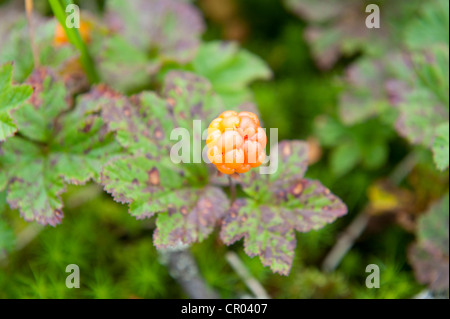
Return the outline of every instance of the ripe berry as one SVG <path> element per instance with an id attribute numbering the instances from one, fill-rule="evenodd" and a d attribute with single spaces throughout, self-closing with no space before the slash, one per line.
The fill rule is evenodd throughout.
<path id="1" fill-rule="evenodd" d="M 208 149 L 208 158 L 217 168 L 221 172 L 225 174 L 242 173 L 248 172 L 253 167 L 259 167 L 265 158 L 265 148 L 267 141 L 266 133 L 260 126 L 259 118 L 253 113 L 245 112 L 225 111 L 217 118 L 212 121 L 208 129 L 207 145 Z"/>

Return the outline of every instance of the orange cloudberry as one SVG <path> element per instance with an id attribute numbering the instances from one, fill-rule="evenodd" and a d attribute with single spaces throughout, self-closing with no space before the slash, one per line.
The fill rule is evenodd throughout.
<path id="1" fill-rule="evenodd" d="M 208 158 L 217 168 L 221 172 L 225 174 L 242 173 L 248 172 L 253 167 L 259 167 L 265 158 L 265 147 L 267 142 L 267 138 L 264 129 L 260 127 L 260 123 L 258 118 L 254 113 L 246 112 L 225 111 L 217 118 L 212 121 L 208 129 L 207 145 L 208 149 Z"/>
<path id="2" fill-rule="evenodd" d="M 69 40 L 64 29 L 59 22 L 57 24 L 54 37 L 54 45 L 57 46 L 61 46 L 69 43 Z M 85 21 L 80 21 L 80 27 L 78 30 L 83 41 L 87 43 L 90 42 L 91 38 L 91 31 L 92 27 L 90 23 Z"/>

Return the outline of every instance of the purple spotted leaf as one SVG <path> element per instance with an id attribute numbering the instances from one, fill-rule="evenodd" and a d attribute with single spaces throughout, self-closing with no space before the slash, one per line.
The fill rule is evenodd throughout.
<path id="1" fill-rule="evenodd" d="M 413 144 L 422 145 L 433 150 L 435 162 L 438 169 L 443 170 L 448 166 L 448 152 L 444 152 L 448 146 L 448 139 L 445 139 L 449 116 L 448 104 L 449 96 L 448 68 L 449 58 L 448 46 L 439 44 L 420 51 L 396 53 L 389 54 L 385 59 L 364 59 L 353 65 L 347 71 L 344 80 L 346 88 L 342 94 L 339 102 L 340 116 L 344 123 L 351 124 L 360 123 L 374 116 L 380 116 L 387 120 L 391 114 L 397 118 L 389 121 L 394 121 L 394 127 L 399 134 Z"/>
<path id="2" fill-rule="evenodd" d="M 94 42 L 92 49 L 95 53 L 100 74 L 104 82 L 118 90 L 126 92 L 145 86 L 160 69 L 162 65 L 168 61 L 185 64 L 193 60 L 200 42 L 200 37 L 204 30 L 204 24 L 200 12 L 191 4 L 176 0 L 146 0 L 118 1 L 107 1 L 106 14 L 106 23 L 113 32 L 112 36 L 106 37 L 102 34 L 94 35 L 99 40 Z"/>
<path id="3" fill-rule="evenodd" d="M 414 144 L 420 144 L 431 148 L 436 135 L 435 128 L 444 123 L 444 121 L 449 117 L 448 109 L 446 109 L 437 103 L 433 105 L 426 105 L 435 99 L 426 91 L 418 90 L 409 94 L 406 100 L 398 106 L 400 111 L 398 118 L 395 124 L 395 128 L 400 135 L 406 138 L 410 142 Z"/>
<path id="4" fill-rule="evenodd" d="M 119 145 L 115 142 L 113 134 L 108 133 L 105 125 L 99 116 L 77 108 L 72 109 L 68 102 L 72 99 L 68 95 L 63 81 L 59 78 L 49 68 L 37 68 L 26 82 L 34 88 L 33 94 L 27 103 L 12 114 L 22 135 L 12 137 L 0 146 L 0 186 L 6 187 L 7 195 L 7 201 L 12 208 L 17 208 L 24 219 L 54 226 L 61 222 L 63 203 L 60 196 L 64 191 L 67 183 L 80 184 L 92 179 L 98 179 L 102 165 L 119 150 Z"/>
<path id="5" fill-rule="evenodd" d="M 204 126 L 224 109 L 221 100 L 214 94 L 208 81 L 192 73 L 173 71 L 167 74 L 162 91 L 162 96 L 146 91 L 128 98 L 103 86 L 97 87 L 93 96 L 96 106 L 101 109 L 102 116 L 110 131 L 116 132 L 116 140 L 132 154 L 144 154 L 149 157 L 168 156 L 174 142 L 169 139 L 174 128 L 185 128 L 192 132 L 193 126 L 193 120 L 202 120 Z M 90 102 L 86 107 L 92 107 Z"/>
<path id="6" fill-rule="evenodd" d="M 331 69 L 342 56 L 350 56 L 361 51 L 371 54 L 378 54 L 390 48 L 398 43 L 396 35 L 404 24 L 404 20 L 408 19 L 410 12 L 417 9 L 419 1 L 411 1 L 407 2 L 397 1 L 378 3 L 380 14 L 380 28 L 366 28 L 366 20 L 371 12 L 366 12 L 366 7 L 374 2 L 369 1 L 351 0 L 343 2 L 338 0 L 332 1 L 319 1 L 285 0 L 286 7 L 308 23 L 304 36 L 310 46 L 315 61 L 319 68 L 326 70 Z"/>
<path id="7" fill-rule="evenodd" d="M 417 281 L 428 286 L 433 291 L 448 291 L 449 283 L 449 255 L 438 249 L 433 245 L 429 243 L 421 243 L 411 246 L 408 252 L 410 261 L 412 262 Z"/>
<path id="8" fill-rule="evenodd" d="M 295 13 L 298 16 L 307 21 L 315 21 L 320 22 L 325 21 L 343 14 L 346 9 L 348 4 L 344 4 L 342 1 L 336 0 L 331 0 L 323 2 L 320 2 L 312 0 L 303 1 L 299 0 L 284 0 L 284 3 L 288 9 Z"/>
<path id="9" fill-rule="evenodd" d="M 192 120 L 198 119 L 203 121 L 206 126 L 219 114 L 225 110 L 225 106 L 223 101 L 216 93 L 208 79 L 190 72 L 172 71 L 165 76 L 163 93 L 168 103 L 169 112 L 172 113 L 178 126 L 187 127 L 192 127 Z"/>
<path id="10" fill-rule="evenodd" d="M 158 229 L 154 232 L 154 244 L 159 248 L 166 248 L 176 246 L 180 244 L 187 244 L 195 242 L 200 242 L 210 234 L 229 208 L 229 200 L 223 191 L 216 187 L 209 186 L 199 189 L 194 188 L 182 189 L 176 192 L 177 200 L 169 204 L 167 212 L 158 215 L 156 224 Z M 172 213 L 177 211 L 181 212 L 177 214 Z"/>
<path id="11" fill-rule="evenodd" d="M 200 37 L 204 30 L 204 24 L 200 13 L 195 7 L 188 3 L 175 0 L 134 0 L 125 2 L 118 0 L 108 1 L 107 8 L 107 19 L 111 28 L 121 34 L 134 46 L 142 50 L 147 51 L 156 50 L 161 57 L 184 63 L 190 61 L 194 56 L 200 41 Z"/>
<path id="12" fill-rule="evenodd" d="M 246 174 L 241 174 L 238 178 L 238 182 L 240 182 L 246 192 L 255 197 L 266 197 L 270 192 L 285 189 L 292 181 L 296 181 L 302 179 L 306 172 L 308 165 L 308 147 L 306 142 L 293 140 L 294 141 L 282 141 L 274 147 L 270 156 L 270 163 L 278 168 L 271 174 L 262 175 L 258 170 L 260 169 L 254 169 Z"/>
<path id="13" fill-rule="evenodd" d="M 448 194 L 430 208 L 428 212 L 421 216 L 418 223 L 418 235 L 417 242 L 412 245 L 409 250 L 409 258 L 414 270 L 417 279 L 420 283 L 428 285 L 431 290 L 436 291 L 448 291 L 449 287 L 449 197 Z"/>
<path id="14" fill-rule="evenodd" d="M 172 190 L 182 188 L 184 184 L 183 171 L 178 167 L 170 162 L 166 161 L 152 160 L 145 156 L 130 156 L 113 160 L 102 170 L 102 184 L 105 185 L 105 190 L 112 194 L 114 199 L 122 203 L 126 203 L 130 204 L 130 213 L 140 219 L 153 216 L 155 212 L 165 211 L 170 203 L 177 198 Z"/>
<path id="15" fill-rule="evenodd" d="M 228 245 L 244 237 L 244 245 L 246 253 L 251 256 L 258 255 L 265 266 L 269 266 L 273 271 L 287 276 L 292 265 L 296 243 L 294 230 L 305 232 L 319 229 L 332 222 L 337 218 L 346 214 L 347 209 L 344 203 L 319 182 L 303 178 L 307 168 L 307 144 L 299 141 L 282 141 L 278 147 L 278 156 L 271 156 L 271 163 L 278 157 L 278 167 L 275 173 L 263 175 L 255 171 L 240 179 L 243 190 L 251 197 L 236 199 L 224 220 L 221 232 L 221 238 Z"/>
<path id="16" fill-rule="evenodd" d="M 258 255 L 265 266 L 269 266 L 275 272 L 285 275 L 289 273 L 294 256 L 294 252 L 296 245 L 295 235 L 292 227 L 284 218 L 280 208 L 276 206 L 260 205 L 252 200 L 239 198 L 235 201 L 224 220 L 220 236 L 223 241 L 229 245 L 240 239 L 244 238 L 244 249 L 247 254 L 252 257 Z"/>
<path id="17" fill-rule="evenodd" d="M 56 163 L 55 168 L 56 172 L 68 183 L 75 184 L 83 184 L 90 180 L 99 181 L 100 172 L 104 164 L 111 158 L 116 156 L 121 149 L 119 144 L 115 140 L 113 134 L 109 133 L 104 123 L 100 117 L 96 115 L 89 115 L 81 116 L 76 112 L 72 112 L 59 121 L 59 126 L 64 128 L 54 135 L 54 140 L 50 143 L 51 157 Z"/>
<path id="18" fill-rule="evenodd" d="M 70 107 L 67 102 L 69 98 L 66 93 L 64 83 L 58 80 L 54 72 L 48 68 L 37 68 L 25 82 L 33 88 L 33 93 L 30 99 L 19 109 L 14 112 L 13 116 L 22 135 L 34 141 L 44 143 L 49 142 L 56 128 L 56 124 L 55 120 L 60 113 L 67 111 Z"/>
<path id="19" fill-rule="evenodd" d="M 20 214 L 26 221 L 36 221 L 41 224 L 54 226 L 61 222 L 63 202 L 60 196 L 65 190 L 64 181 L 59 177 L 54 168 L 54 164 L 50 158 L 42 154 L 42 150 L 40 146 L 36 144 L 19 137 L 13 137 L 0 146 L 0 170 L 5 171 L 7 179 L 7 201 L 11 208 L 15 209 L 19 209 Z"/>
<path id="20" fill-rule="evenodd" d="M 170 133 L 174 125 L 171 117 L 167 115 L 168 102 L 160 98 L 156 94 L 149 92 L 144 92 L 130 99 L 125 97 L 116 98 L 114 103 L 109 103 L 102 110 L 102 116 L 110 131 L 116 132 L 116 140 L 132 154 L 145 154 L 149 157 L 159 156 L 163 151 L 167 152 Z"/>
<path id="21" fill-rule="evenodd" d="M 435 131 L 439 125 L 448 122 L 449 116 L 448 103 L 449 99 L 448 80 L 449 54 L 449 48 L 444 46 L 439 45 L 430 48 L 425 52 L 416 52 L 406 55 L 402 62 L 393 66 L 393 70 L 397 83 L 403 83 L 404 90 L 397 97 L 394 106 L 399 112 L 395 127 L 399 134 L 407 139 L 414 144 L 420 144 L 431 148 L 435 138 L 440 133 Z"/>
<path id="22" fill-rule="evenodd" d="M 99 74 L 103 82 L 117 90 L 124 92 L 134 90 L 148 84 L 152 76 L 160 69 L 161 63 L 155 60 L 150 60 L 145 52 L 140 50 L 127 41 L 119 35 L 115 35 L 105 38 L 104 34 L 98 35 L 99 39 L 96 39 L 97 35 L 94 34 L 94 42 L 91 48 L 93 52 Z"/>
<path id="23" fill-rule="evenodd" d="M 309 20 L 309 25 L 305 31 L 304 37 L 310 45 L 316 64 L 322 69 L 326 70 L 333 67 L 340 57 L 351 55 L 361 50 L 368 48 L 367 43 L 370 42 L 379 46 L 385 40 L 387 29 L 387 24 L 384 24 L 384 15 L 381 15 L 383 28 L 375 29 L 370 29 L 365 27 L 365 22 L 367 15 L 365 8 L 367 4 L 363 1 L 352 0 L 344 6 L 336 0 L 334 4 L 328 3 L 327 5 L 319 4 L 305 3 L 300 6 L 292 6 L 297 13 Z"/>
<path id="24" fill-rule="evenodd" d="M 343 81 L 346 88 L 339 98 L 339 109 L 340 117 L 345 124 L 350 125 L 362 122 L 372 117 L 376 116 L 389 107 L 388 100 L 389 96 L 384 84 L 388 79 L 385 64 L 383 60 L 363 59 L 349 67 L 346 71 Z M 400 92 L 397 92 L 398 88 L 395 88 L 395 93 L 400 94 Z M 393 57 L 386 57 L 392 60 Z"/>
<path id="25" fill-rule="evenodd" d="M 214 94 L 208 81 L 191 73 L 179 72 L 171 72 L 166 75 L 165 82 L 160 95 L 150 92 L 144 92 L 128 98 L 107 90 L 100 99 L 102 116 L 110 131 L 115 132 L 117 141 L 127 150 L 126 155 L 112 160 L 103 168 L 101 181 L 106 191 L 110 193 L 116 201 L 129 204 L 129 213 L 139 219 L 151 217 L 158 212 L 157 227 L 154 237 L 156 247 L 167 247 L 181 243 L 188 244 L 202 240 L 210 234 L 227 208 L 227 199 L 222 190 L 211 186 L 204 186 L 208 179 L 208 170 L 206 164 L 180 163 L 171 159 L 171 148 L 178 142 L 171 139 L 172 131 L 177 128 L 187 130 L 194 140 L 200 140 L 202 132 L 195 132 L 193 120 L 202 120 L 204 125 L 223 111 L 220 99 Z M 198 151 L 188 142 L 180 140 L 191 151 Z"/>
<path id="26" fill-rule="evenodd" d="M 395 122 L 394 126 L 399 135 L 403 137 L 413 144 L 425 146 L 433 151 L 436 166 L 440 170 L 446 169 L 448 165 L 448 156 L 445 151 L 448 146 L 448 140 L 445 135 L 449 120 L 449 81 L 448 8 L 448 1 L 441 0 L 423 3 L 415 1 L 404 2 L 400 5 L 394 2 L 385 3 L 380 9 L 388 15 L 395 15 L 395 19 L 387 19 L 394 25 L 400 25 L 403 20 L 407 22 L 401 33 L 400 42 L 394 43 L 382 51 L 382 57 L 366 57 L 354 64 L 347 70 L 345 80 L 345 89 L 340 99 L 339 104 L 341 119 L 347 124 L 360 123 L 373 116 L 378 116 L 386 122 Z M 393 6 L 396 10 L 387 10 L 387 6 Z M 411 14 L 409 19 L 401 20 L 407 16 L 408 12 Z M 405 10 L 397 11 L 404 6 Z"/>

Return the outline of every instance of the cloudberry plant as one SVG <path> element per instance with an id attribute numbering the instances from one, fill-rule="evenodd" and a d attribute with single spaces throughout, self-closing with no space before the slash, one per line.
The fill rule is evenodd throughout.
<path id="1" fill-rule="evenodd" d="M 208 149 L 208 158 L 217 168 L 221 172 L 225 174 L 242 173 L 246 173 L 253 167 L 259 167 L 265 158 L 265 147 L 267 142 L 267 138 L 264 129 L 260 127 L 260 123 L 258 118 L 254 113 L 245 111 L 238 113 L 235 111 L 225 111 L 217 118 L 212 121 L 208 129 L 207 145 Z"/>
<path id="2" fill-rule="evenodd" d="M 156 218 L 153 244 L 160 250 L 202 242 L 220 226 L 220 238 L 227 246 L 243 238 L 245 252 L 250 256 L 258 255 L 264 265 L 283 275 L 289 274 L 294 258 L 296 243 L 295 231 L 305 232 L 322 228 L 347 212 L 345 204 L 320 182 L 305 177 L 308 161 L 307 143 L 300 141 L 280 141 L 271 155 L 276 171 L 271 174 L 260 174 L 251 168 L 260 166 L 265 159 L 266 134 L 259 121 L 249 85 L 253 80 L 269 78 L 272 72 L 260 58 L 234 44 L 221 41 L 203 44 L 201 37 L 205 27 L 200 13 L 191 3 L 175 0 L 160 0 L 108 1 L 105 10 L 105 19 L 101 21 L 84 19 L 79 30 L 65 27 L 66 15 L 61 0 L 48 0 L 59 24 L 54 28 L 55 19 L 49 20 L 36 34 L 36 45 L 41 57 L 39 67 L 29 64 L 33 54 L 23 55 L 22 43 L 28 43 L 23 27 L 17 26 L 20 41 L 16 44 L 11 36 L 3 47 L 11 48 L 6 61 L 13 60 L 20 75 L 13 86 L 11 62 L 0 68 L 0 198 L 3 191 L 10 207 L 18 210 L 25 220 L 55 226 L 61 222 L 64 215 L 63 195 L 68 184 L 80 185 L 92 180 L 100 184 L 116 201 L 129 206 L 129 213 L 138 219 Z M 210 123 L 207 141 L 210 159 L 223 174 L 241 173 L 234 181 L 242 192 L 227 194 L 223 180 L 204 163 L 177 163 L 169 156 L 175 145 L 172 135 L 175 129 L 182 128 L 194 133 L 195 142 L 195 120 Z"/>

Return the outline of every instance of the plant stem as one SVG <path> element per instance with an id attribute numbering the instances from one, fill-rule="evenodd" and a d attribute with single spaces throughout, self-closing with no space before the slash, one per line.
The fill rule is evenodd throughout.
<path id="1" fill-rule="evenodd" d="M 369 204 L 367 204 L 365 208 L 360 212 L 358 214 L 342 234 L 325 258 L 322 264 L 322 271 L 329 272 L 335 270 L 349 250 L 350 250 L 355 242 L 365 230 L 370 220 L 371 216 L 369 213 Z M 398 186 L 402 181 L 411 171 L 415 166 L 417 162 L 416 153 L 411 152 L 395 167 L 388 177 L 388 178 L 394 185 Z"/>
<path id="2" fill-rule="evenodd" d="M 226 253 L 226 258 L 228 262 L 247 286 L 252 292 L 257 299 L 270 299 L 270 297 L 260 282 L 255 279 L 250 273 L 241 260 L 235 252 L 230 251 Z"/>
<path id="3" fill-rule="evenodd" d="M 322 264 L 322 270 L 328 272 L 333 271 L 339 264 L 343 258 L 352 247 L 355 241 L 359 238 L 366 228 L 369 222 L 370 216 L 367 212 L 367 209 L 365 209 L 357 215 L 357 216 L 339 237 L 334 246 L 327 255 L 324 260 Z"/>
<path id="4" fill-rule="evenodd" d="M 172 277 L 177 281 L 189 298 L 196 299 L 216 299 L 220 297 L 215 291 L 209 288 L 205 280 L 201 275 L 196 262 L 188 247 L 180 247 L 160 251 L 160 254 L 162 263 L 166 264 Z"/>
<path id="5" fill-rule="evenodd" d="M 77 28 L 68 28 L 66 24 L 66 14 L 61 4 L 58 0 L 49 0 L 50 5 L 54 14 L 58 21 L 64 29 L 67 36 L 69 40 L 77 49 L 80 53 L 81 62 L 90 82 L 95 83 L 99 82 L 99 78 L 93 63 L 92 59 L 82 38 Z M 72 4 L 72 1 L 66 0 L 66 4 Z"/>
<path id="6" fill-rule="evenodd" d="M 18 234 L 16 239 L 16 243 L 13 249 L 13 251 L 19 251 L 28 245 L 44 228 L 44 226 L 36 224 L 29 224 L 28 226 Z M 7 266 L 8 262 L 8 255 L 6 252 L 0 251 L 0 267 L 4 267 Z M 12 253 L 11 251 L 9 254 Z"/>
<path id="7" fill-rule="evenodd" d="M 236 186 L 231 177 L 228 175 L 229 184 L 230 190 L 231 200 L 231 204 L 233 204 L 236 198 Z"/>

